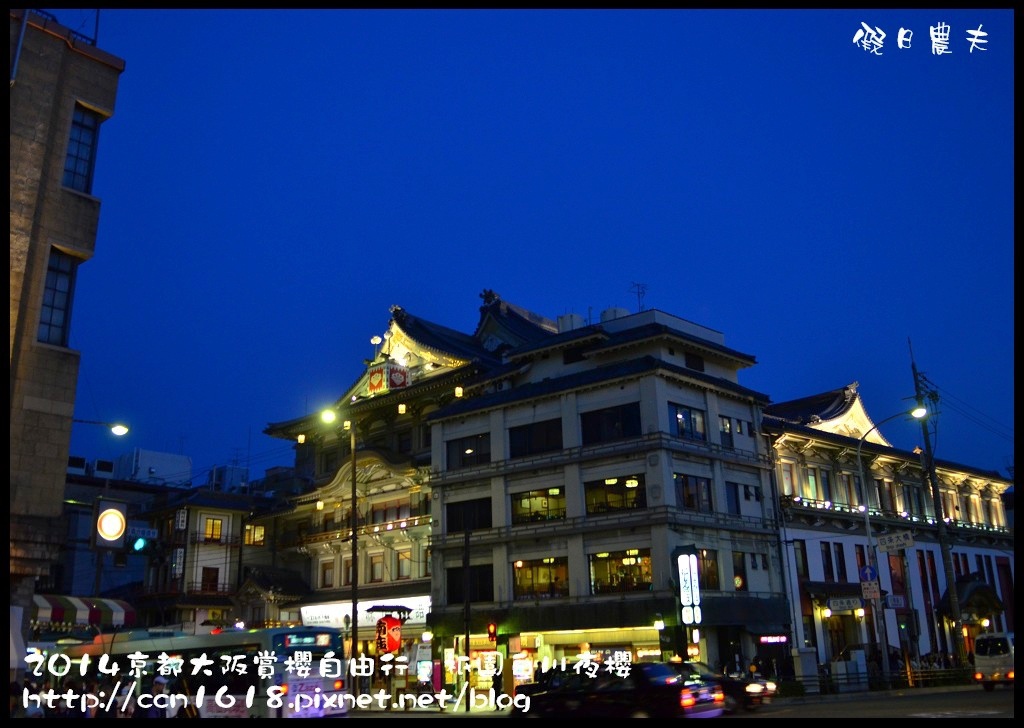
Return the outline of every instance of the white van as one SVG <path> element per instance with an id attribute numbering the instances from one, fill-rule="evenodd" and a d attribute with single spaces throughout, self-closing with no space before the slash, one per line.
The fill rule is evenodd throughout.
<path id="1" fill-rule="evenodd" d="M 978 635 L 975 640 L 974 675 L 974 680 L 982 685 L 985 691 L 992 691 L 997 684 L 1003 684 L 1012 687 L 1014 683 L 1014 632 L 1006 633 L 985 633 Z"/>

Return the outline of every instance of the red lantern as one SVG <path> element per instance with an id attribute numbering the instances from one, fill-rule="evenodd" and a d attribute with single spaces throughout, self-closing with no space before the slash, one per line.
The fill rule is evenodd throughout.
<path id="1" fill-rule="evenodd" d="M 377 648 L 379 653 L 392 653 L 397 651 L 401 648 L 402 640 L 401 629 L 402 631 L 402 623 L 400 619 L 390 616 L 379 618 L 376 624 L 376 640 Z"/>

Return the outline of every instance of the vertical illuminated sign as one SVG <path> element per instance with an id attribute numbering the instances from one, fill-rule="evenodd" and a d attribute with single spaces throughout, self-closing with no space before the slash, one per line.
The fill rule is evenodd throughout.
<path id="1" fill-rule="evenodd" d="M 677 559 L 677 566 L 679 581 L 681 612 L 681 617 L 684 624 L 688 625 L 701 623 L 701 614 L 699 584 L 697 565 L 697 558 L 695 554 L 682 554 Z"/>

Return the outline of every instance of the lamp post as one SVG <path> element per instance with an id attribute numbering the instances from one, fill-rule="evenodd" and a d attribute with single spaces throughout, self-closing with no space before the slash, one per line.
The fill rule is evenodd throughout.
<path id="1" fill-rule="evenodd" d="M 926 422 L 922 422 L 922 432 L 924 439 L 924 453 L 927 475 L 929 479 L 937 531 L 937 539 L 949 598 L 950 618 L 952 625 L 950 633 L 956 658 L 959 666 L 967 665 L 966 651 L 964 640 L 961 609 L 952 559 L 951 549 L 938 478 L 936 473 L 931 438 Z M 918 376 L 915 366 L 914 372 L 916 381 Z"/>
<path id="2" fill-rule="evenodd" d="M 123 436 L 129 432 L 129 427 L 121 423 L 100 421 L 77 419 L 73 419 L 72 422 L 75 423 L 97 425 L 105 426 L 109 428 L 114 435 L 119 437 Z"/>
<path id="3" fill-rule="evenodd" d="M 358 547 L 357 480 L 356 429 L 353 421 L 344 420 L 342 431 L 348 430 L 350 435 L 351 467 L 351 587 L 352 616 L 351 623 L 351 643 L 350 660 L 356 657 L 359 630 L 358 623 Z M 328 409 L 321 412 L 321 419 L 328 424 L 334 422 L 337 416 L 334 410 Z M 339 448 L 341 440 L 339 431 Z"/>
<path id="4" fill-rule="evenodd" d="M 876 575 L 880 576 L 870 520 L 870 508 L 868 484 L 861 455 L 863 443 L 870 434 L 883 424 L 896 418 L 906 416 L 908 412 L 898 412 L 880 421 L 864 433 L 858 440 L 856 455 L 860 476 L 863 500 L 865 530 L 867 545 L 866 560 L 868 565 L 874 567 Z M 885 683 L 888 687 L 890 674 L 888 637 L 884 613 L 881 606 L 880 594 L 872 600 L 872 610 L 876 636 L 882 640 L 881 669 Z M 927 414 L 927 410 L 921 405 L 908 413 L 914 418 L 921 419 Z"/>
<path id="5" fill-rule="evenodd" d="M 94 579 L 93 592 L 97 597 L 101 593 L 102 575 L 106 551 L 100 542 L 96 542 L 95 548 L 96 554 L 96 565 Z M 72 418 L 72 423 L 104 426 L 109 428 L 112 434 L 118 437 L 126 435 L 129 431 L 129 427 L 121 423 Z M 122 538 L 125 526 L 124 516 L 122 513 L 120 526 L 121 530 L 112 540 Z M 109 484 L 109 476 L 105 481 L 103 491 L 107 491 Z M 101 528 L 100 524 L 93 523 L 93 529 Z"/>

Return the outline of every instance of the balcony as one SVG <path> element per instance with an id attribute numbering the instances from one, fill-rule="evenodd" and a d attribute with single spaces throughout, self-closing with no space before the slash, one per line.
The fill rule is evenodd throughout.
<path id="1" fill-rule="evenodd" d="M 186 593 L 190 595 L 230 595 L 236 591 L 230 584 L 225 583 L 198 582 L 194 581 L 186 583 Z"/>
<path id="2" fill-rule="evenodd" d="M 207 595 L 229 596 L 235 593 L 234 588 L 228 583 L 218 583 L 197 581 L 188 582 L 183 586 L 177 582 L 155 585 L 147 585 L 142 592 L 147 596 Z"/>
<path id="3" fill-rule="evenodd" d="M 813 519 L 816 525 L 824 525 L 826 517 L 832 523 L 845 525 L 849 531 L 863 530 L 864 513 L 860 505 L 845 504 L 829 501 L 813 500 L 791 495 L 785 495 L 780 497 L 780 504 L 789 522 L 796 518 L 809 522 Z M 870 521 L 878 532 L 884 533 L 889 530 L 916 529 L 922 527 L 936 527 L 936 520 L 930 512 L 919 514 L 897 511 L 872 505 L 869 510 Z M 985 537 L 993 540 L 1009 537 L 1010 528 L 954 519 L 946 521 L 946 526 L 955 536 L 967 539 Z"/>
<path id="4" fill-rule="evenodd" d="M 193 544 L 202 545 L 233 546 L 239 545 L 241 540 L 238 535 L 226 535 L 212 536 L 212 535 L 195 532 L 189 535 L 189 542 Z"/>
<path id="5" fill-rule="evenodd" d="M 282 549 L 293 548 L 340 540 L 348 542 L 351 534 L 349 523 L 330 523 L 325 524 L 305 525 L 298 528 L 287 530 L 278 536 L 277 547 Z M 429 528 L 432 520 L 428 514 L 375 523 L 360 523 L 359 536 L 405 531 L 416 528 Z"/>
<path id="6" fill-rule="evenodd" d="M 598 532 L 605 533 L 612 529 L 649 528 L 663 526 L 676 530 L 704 527 L 761 535 L 778 527 L 774 520 L 728 514 L 720 512 L 706 513 L 680 509 L 673 506 L 659 506 L 644 508 L 629 508 L 560 519 L 533 521 L 473 530 L 471 538 L 475 545 L 494 545 L 534 538 L 550 538 L 555 528 L 559 539 Z M 432 533 L 432 544 L 437 548 L 462 548 L 464 536 L 462 531 L 450 533 Z"/>
<path id="7" fill-rule="evenodd" d="M 432 486 L 457 484 L 494 476 L 500 473 L 508 475 L 541 468 L 551 468 L 583 463 L 616 455 L 625 455 L 662 450 L 684 453 L 725 460 L 738 464 L 759 466 L 767 468 L 771 466 L 770 460 L 764 455 L 751 451 L 727 448 L 707 441 L 672 437 L 665 433 L 652 433 L 638 437 L 591 445 L 574 447 L 555 452 L 476 465 L 455 470 L 430 472 L 429 481 Z"/>

